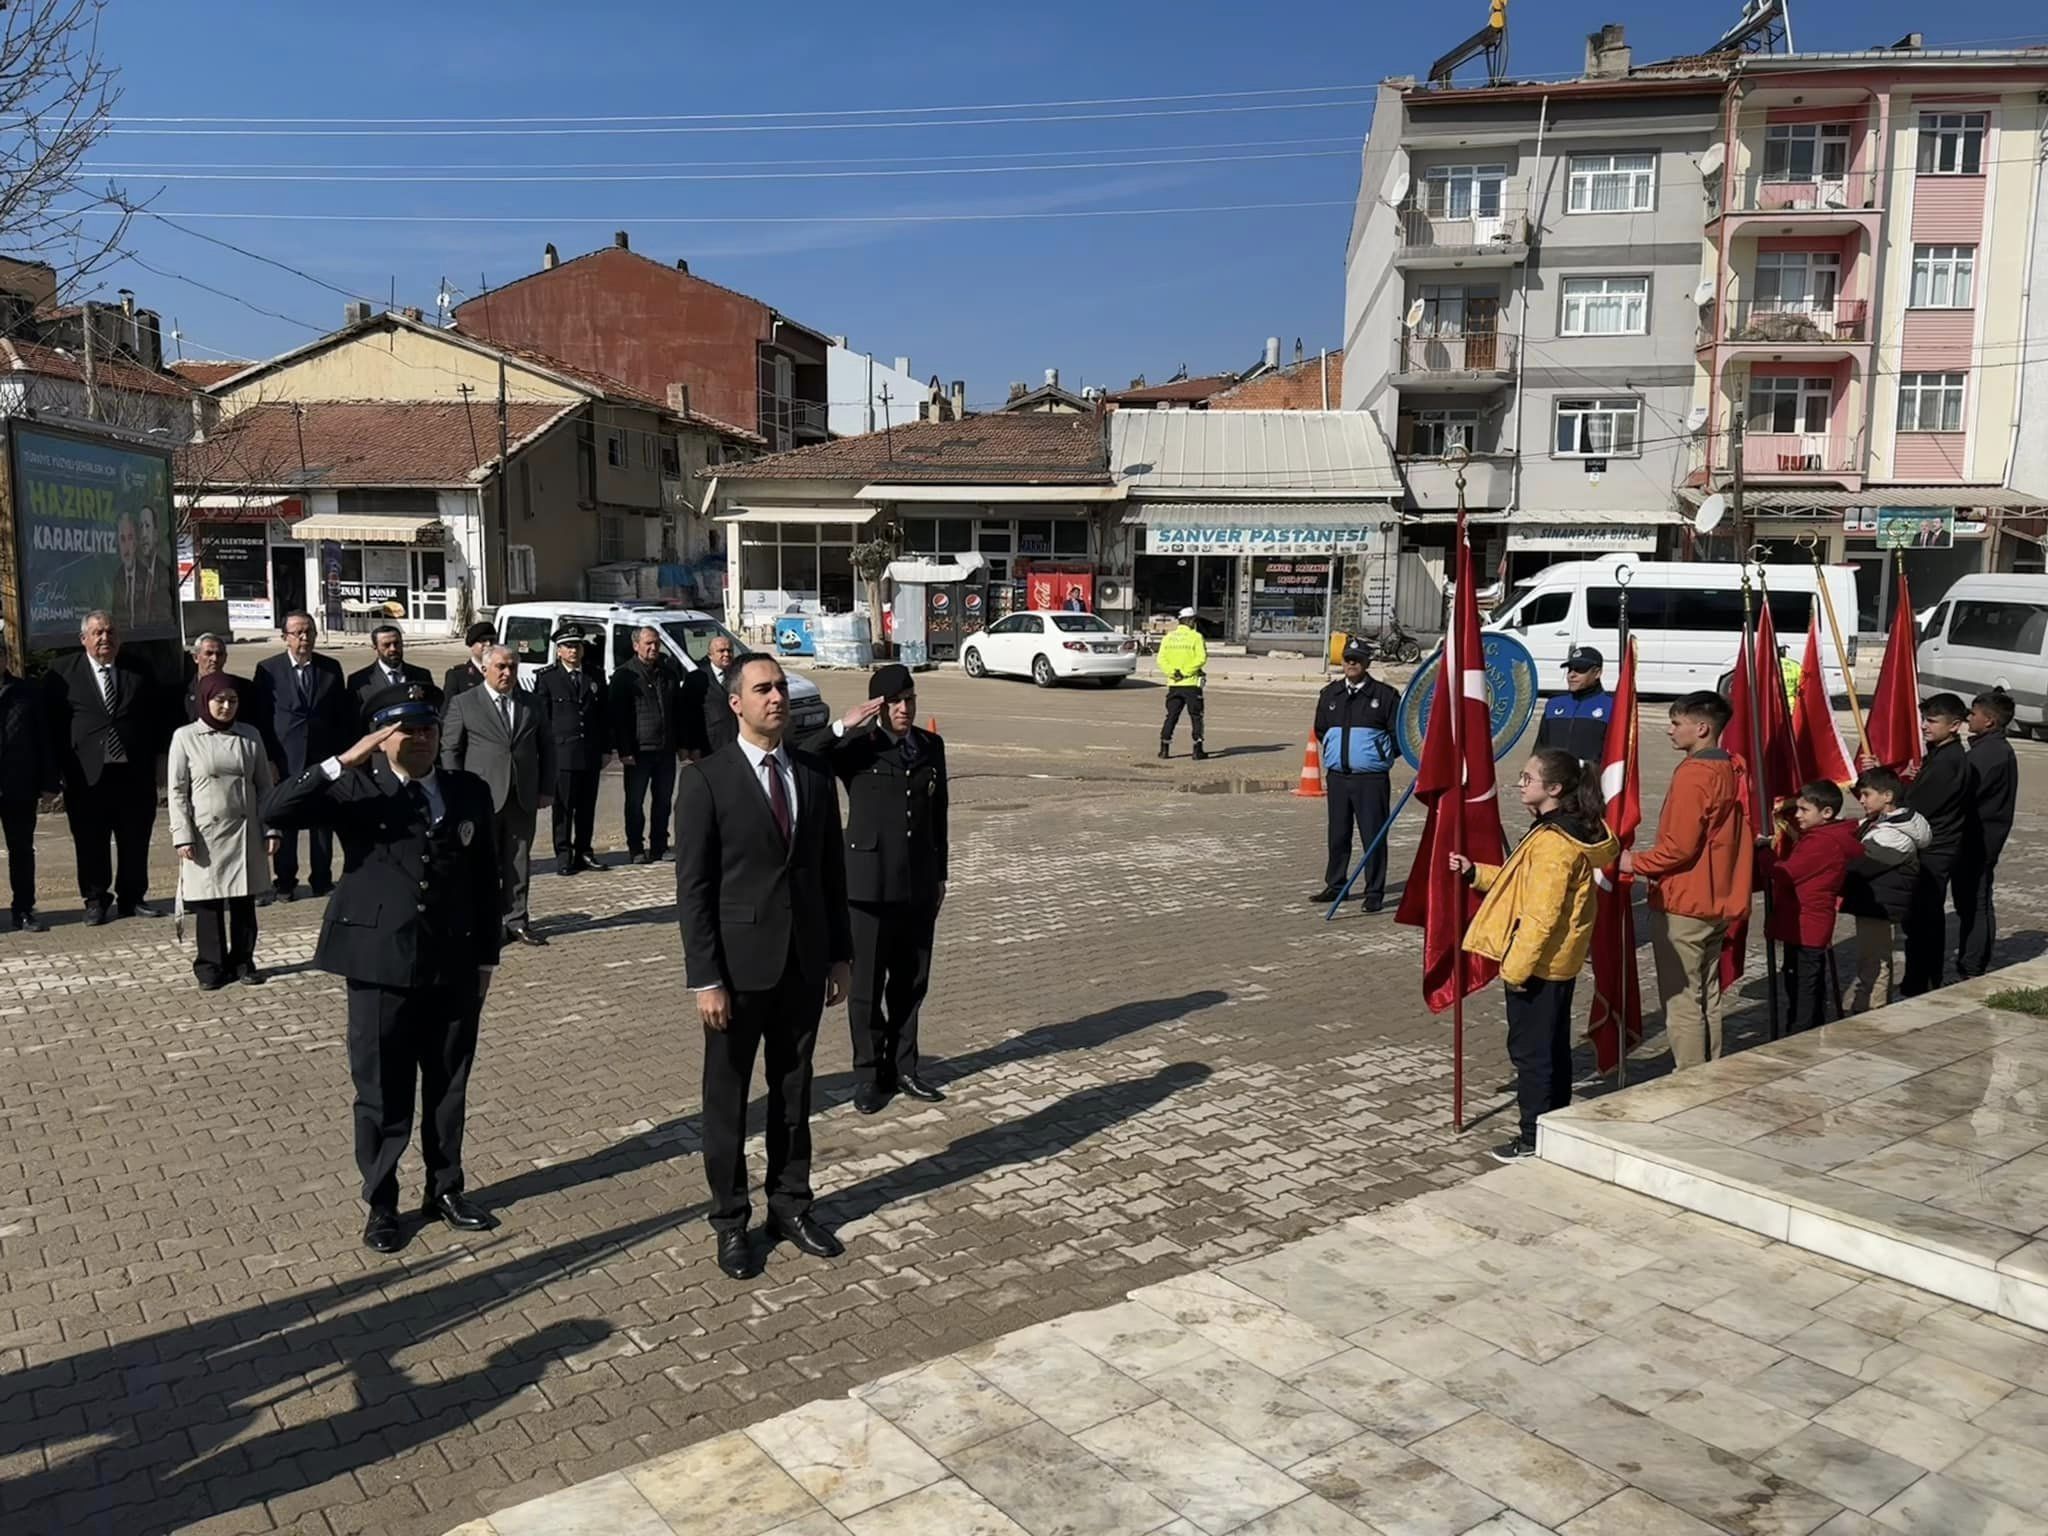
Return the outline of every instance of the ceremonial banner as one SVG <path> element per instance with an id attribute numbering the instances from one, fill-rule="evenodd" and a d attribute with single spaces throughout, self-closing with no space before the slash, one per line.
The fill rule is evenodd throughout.
<path id="1" fill-rule="evenodd" d="M 1641 985 L 1636 968 L 1632 892 L 1633 877 L 1620 874 L 1618 865 L 1596 871 L 1596 901 L 1592 953 L 1593 995 L 1588 1032 L 1595 1049 L 1597 1072 L 1613 1072 L 1624 1052 L 1640 1043 L 1643 1031 Z M 1637 650 L 1631 637 L 1623 657 L 1602 754 L 1601 791 L 1607 803 L 1604 818 L 1623 851 L 1631 850 L 1642 819 L 1638 772 Z"/>

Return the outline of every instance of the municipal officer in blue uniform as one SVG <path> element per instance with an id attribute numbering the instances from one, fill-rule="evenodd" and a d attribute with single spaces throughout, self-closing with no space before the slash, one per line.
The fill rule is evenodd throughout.
<path id="1" fill-rule="evenodd" d="M 1598 649 L 1581 646 L 1570 651 L 1565 663 L 1568 693 L 1552 698 L 1544 709 L 1535 744 L 1536 750 L 1553 749 L 1567 751 L 1583 762 L 1598 764 L 1604 755 L 1605 735 L 1614 707 L 1614 698 L 1601 681 L 1604 658 Z"/>
<path id="2" fill-rule="evenodd" d="M 467 1082 L 475 1052 L 479 1021 L 503 934 L 492 794 L 480 777 L 438 765 L 439 690 L 413 681 L 382 690 L 366 701 L 371 730 L 354 745 L 276 786 L 263 801 L 263 820 L 274 829 L 327 828 L 344 846 L 344 872 L 327 906 L 313 963 L 346 980 L 348 1056 L 355 1089 L 355 1148 L 368 1215 L 363 1242 L 381 1254 L 401 1250 L 408 1234 L 399 1217 L 397 1165 L 410 1140 L 416 1080 L 421 1094 L 421 1150 L 427 1184 L 421 1215 L 462 1230 L 486 1230 L 497 1223 L 463 1196 L 462 1146 Z"/>
<path id="3" fill-rule="evenodd" d="M 1355 637 L 1347 641 L 1342 652 L 1343 676 L 1329 684 L 1317 698 L 1313 732 L 1320 751 L 1328 818 L 1328 850 L 1324 888 L 1314 899 L 1321 904 L 1336 900 L 1349 871 L 1354 822 L 1365 847 L 1371 847 L 1388 817 L 1390 806 L 1390 769 L 1398 752 L 1393 734 L 1400 696 L 1391 686 L 1368 675 L 1373 653 L 1369 643 Z M 1387 855 L 1382 841 L 1365 871 L 1364 911 L 1377 914 L 1384 905 Z"/>

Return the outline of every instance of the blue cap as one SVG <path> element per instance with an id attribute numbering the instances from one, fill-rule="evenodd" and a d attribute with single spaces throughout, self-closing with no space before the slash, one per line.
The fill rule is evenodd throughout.
<path id="1" fill-rule="evenodd" d="M 389 686 L 372 695 L 368 701 L 371 726 L 381 729 L 396 725 L 401 726 L 438 723 L 440 690 L 430 685 L 414 682 Z"/>

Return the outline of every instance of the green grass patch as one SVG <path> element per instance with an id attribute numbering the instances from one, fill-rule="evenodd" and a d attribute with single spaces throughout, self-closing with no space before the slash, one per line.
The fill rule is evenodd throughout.
<path id="1" fill-rule="evenodd" d="M 2013 988 L 1996 993 L 1985 999 L 1987 1007 L 2024 1014 L 2039 1018 L 2048 1018 L 2048 988 Z"/>

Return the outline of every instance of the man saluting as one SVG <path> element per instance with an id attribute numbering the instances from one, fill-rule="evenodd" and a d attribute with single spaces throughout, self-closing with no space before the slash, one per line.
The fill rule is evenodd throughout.
<path id="1" fill-rule="evenodd" d="M 466 1093 L 484 999 L 499 957 L 502 927 L 491 792 L 479 778 L 457 769 L 437 769 L 440 724 L 432 686 L 413 683 L 386 689 L 370 700 L 370 732 L 345 751 L 278 785 L 264 800 L 263 819 L 274 828 L 330 828 L 343 843 L 346 870 L 328 905 L 315 955 L 315 966 L 346 979 L 356 1153 L 368 1215 L 364 1244 L 379 1253 L 397 1252 L 407 1240 L 398 1213 L 397 1165 L 410 1139 L 415 1077 L 421 1089 L 421 1151 L 428 1184 L 421 1215 L 463 1230 L 487 1230 L 496 1222 L 463 1196 L 462 1146 Z"/>

